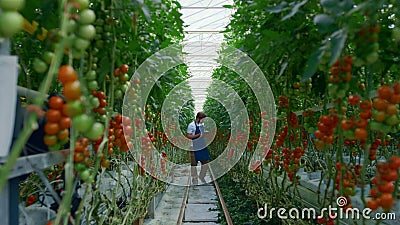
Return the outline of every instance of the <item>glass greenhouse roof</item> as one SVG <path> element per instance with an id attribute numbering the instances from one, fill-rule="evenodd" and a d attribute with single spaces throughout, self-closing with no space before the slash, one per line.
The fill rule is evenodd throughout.
<path id="1" fill-rule="evenodd" d="M 213 69 L 217 66 L 216 60 L 218 57 L 217 51 L 219 50 L 221 44 L 224 40 L 224 36 L 222 32 L 228 24 L 234 9 L 223 8 L 224 5 L 232 5 L 234 0 L 179 0 L 182 7 L 181 12 L 185 27 L 184 51 L 187 53 L 186 62 L 189 67 L 189 72 L 192 76 L 189 80 L 195 102 L 195 112 L 202 111 L 202 108 L 207 95 L 206 89 L 211 83 L 211 77 Z"/>

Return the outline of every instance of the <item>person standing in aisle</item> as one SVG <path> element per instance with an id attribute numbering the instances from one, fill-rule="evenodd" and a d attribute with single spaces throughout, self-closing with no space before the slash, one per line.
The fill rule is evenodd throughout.
<path id="1" fill-rule="evenodd" d="M 203 183 L 207 183 L 204 178 L 208 169 L 208 164 L 210 160 L 210 156 L 209 151 L 207 147 L 205 138 L 204 133 L 205 133 L 204 126 L 204 119 L 206 118 L 206 114 L 203 112 L 198 112 L 196 116 L 196 120 L 192 122 L 188 125 L 187 132 L 187 137 L 192 140 L 192 151 L 190 151 L 191 168 L 192 184 L 197 185 L 199 178 Z M 196 167 L 199 160 L 201 163 L 201 170 L 199 175 L 197 175 Z"/>

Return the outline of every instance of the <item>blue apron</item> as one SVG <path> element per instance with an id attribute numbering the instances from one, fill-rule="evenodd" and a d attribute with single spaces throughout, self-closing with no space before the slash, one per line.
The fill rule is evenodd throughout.
<path id="1" fill-rule="evenodd" d="M 210 160 L 210 156 L 206 143 L 204 136 L 203 136 L 193 140 L 193 146 L 195 158 L 196 161 L 200 161 L 201 162 L 205 161 Z M 197 126 L 196 122 L 194 122 L 196 127 L 195 135 L 201 133 L 199 126 Z"/>

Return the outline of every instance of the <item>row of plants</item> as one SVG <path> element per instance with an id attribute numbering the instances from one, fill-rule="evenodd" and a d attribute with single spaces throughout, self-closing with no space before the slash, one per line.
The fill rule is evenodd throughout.
<path id="1" fill-rule="evenodd" d="M 38 142 L 47 148 L 41 150 L 58 151 L 68 147 L 69 151 L 63 164 L 55 165 L 41 173 L 33 173 L 20 184 L 20 201 L 25 202 L 27 207 L 48 207 L 43 203 L 45 198 L 50 198 L 52 203 L 51 208 L 56 215 L 48 224 L 78 224 L 84 221 L 99 224 L 131 224 L 145 216 L 152 198 L 165 189 L 165 184 L 149 174 L 150 168 L 139 166 L 161 163 L 152 161 L 151 155 L 137 159 L 135 153 L 141 150 L 134 140 L 135 134 L 143 131 L 143 138 L 148 138 L 155 148 L 150 149 L 161 156 L 161 161 L 185 162 L 187 158 L 184 151 L 179 151 L 169 142 L 161 124 L 161 106 L 168 93 L 177 85 L 188 78 L 187 66 L 181 65 L 166 72 L 151 90 L 144 108 L 133 105 L 129 108 L 139 113 L 143 118 L 130 118 L 122 115 L 124 95 L 128 90 L 140 92 L 141 82 L 146 79 L 146 74 L 134 75 L 137 68 L 150 56 L 159 50 L 172 44 L 181 42 L 183 38 L 183 22 L 178 11 L 181 6 L 177 1 L 85 0 L 33 0 L 31 1 L 0 1 L 1 13 L 0 28 L 1 44 L 9 40 L 11 44 L 11 54 L 18 56 L 20 69 L 18 85 L 35 90 L 39 90 L 40 94 L 34 99 L 20 97 L 24 106 L 35 108 L 26 119 L 26 124 L 20 133 L 10 152 L 7 162 L 0 166 L 0 188 L 4 187 L 7 178 L 30 136 L 38 126 L 44 133 Z M 194 102 L 189 102 L 180 108 L 179 124 L 181 129 L 193 119 Z M 46 197 L 47 190 L 54 190 L 52 195 Z M 110 195 L 103 190 L 113 190 Z M 10 9 L 15 17 L 7 14 Z M 10 27 L 16 30 L 5 30 Z M 51 94 L 47 100 L 45 95 Z"/>
<path id="2" fill-rule="evenodd" d="M 302 170 L 310 174 L 317 171 L 320 175 L 317 196 L 318 208 L 336 205 L 336 199 L 342 195 L 348 201 L 343 210 L 355 207 L 360 208 L 367 207 L 375 211 L 394 212 L 399 203 L 399 128 L 400 79 L 398 63 L 398 53 L 400 40 L 399 1 L 354 1 L 350 0 L 338 1 L 323 0 L 319 1 L 245 1 L 237 0 L 232 7 L 237 9 L 226 29 L 227 45 L 233 46 L 246 52 L 258 65 L 265 75 L 274 94 L 277 111 L 277 127 L 274 140 L 263 162 L 248 170 L 250 156 L 257 145 L 262 127 L 259 104 L 248 84 L 236 73 L 224 67 L 217 68 L 212 75 L 214 79 L 222 80 L 232 86 L 241 97 L 246 106 L 250 120 L 249 140 L 243 157 L 228 175 L 242 186 L 247 188 L 247 193 L 260 205 L 268 204 L 277 208 L 305 207 L 301 200 L 304 196 L 299 191 Z M 205 110 L 219 125 L 221 140 L 228 141 L 225 134 L 230 133 L 230 124 L 229 115 L 219 103 L 209 98 L 205 105 Z M 341 220 L 327 215 L 321 220 L 303 220 L 304 223 L 338 224 Z M 226 147 L 218 144 L 216 140 L 210 148 L 219 155 Z M 362 204 L 353 205 L 352 199 L 361 199 Z M 290 220 L 281 220 L 280 223 L 291 224 Z M 365 218 L 359 223 L 366 223 Z"/>

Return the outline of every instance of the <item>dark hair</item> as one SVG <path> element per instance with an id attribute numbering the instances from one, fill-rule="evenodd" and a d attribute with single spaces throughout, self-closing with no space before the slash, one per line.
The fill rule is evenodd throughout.
<path id="1" fill-rule="evenodd" d="M 196 116 L 196 119 L 202 119 L 206 117 L 206 114 L 203 112 L 198 112 Z"/>

